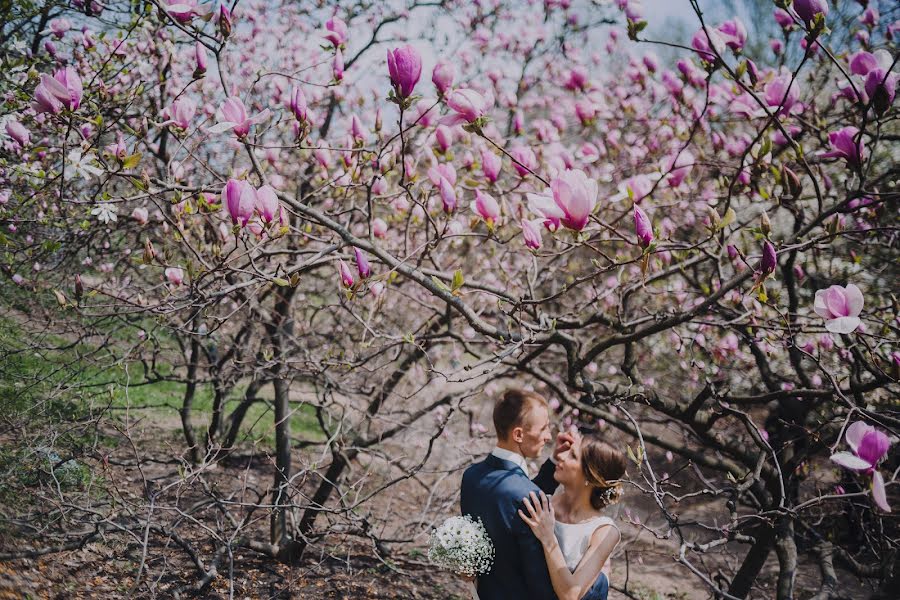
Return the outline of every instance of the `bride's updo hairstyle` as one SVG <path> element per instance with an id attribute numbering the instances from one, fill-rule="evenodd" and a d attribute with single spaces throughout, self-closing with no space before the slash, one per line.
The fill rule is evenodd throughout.
<path id="1" fill-rule="evenodd" d="M 615 503 L 621 498 L 623 491 L 623 485 L 621 480 L 626 474 L 626 459 L 622 452 L 617 450 L 605 442 L 597 434 L 587 434 L 582 438 L 581 449 L 581 465 L 587 484 L 592 486 L 590 500 L 592 507 L 598 510 Z"/>

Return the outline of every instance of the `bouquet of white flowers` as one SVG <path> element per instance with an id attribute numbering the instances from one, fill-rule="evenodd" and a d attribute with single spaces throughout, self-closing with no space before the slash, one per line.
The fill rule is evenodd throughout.
<path id="1" fill-rule="evenodd" d="M 473 577 L 487 573 L 492 566 L 494 555 L 494 547 L 481 521 L 468 516 L 457 516 L 448 519 L 432 533 L 431 542 L 428 557 L 437 566 L 464 576 Z"/>

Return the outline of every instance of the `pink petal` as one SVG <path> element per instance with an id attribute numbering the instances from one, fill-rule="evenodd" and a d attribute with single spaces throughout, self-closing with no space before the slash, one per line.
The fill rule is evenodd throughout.
<path id="1" fill-rule="evenodd" d="M 546 218 L 553 218 L 560 219 L 565 217 L 565 212 L 555 203 L 551 197 L 545 195 L 529 193 L 527 197 L 529 201 L 529 209 L 533 212 L 538 214 Z"/>
<path id="2" fill-rule="evenodd" d="M 839 286 L 833 285 L 826 291 L 825 298 L 826 305 L 831 313 L 836 317 L 849 316 L 849 309 L 846 296 L 845 297 L 844 290 Z"/>
<path id="3" fill-rule="evenodd" d="M 468 122 L 466 118 L 462 115 L 458 113 L 454 113 L 456 114 L 449 115 L 439 120 L 439 124 L 449 126 L 459 125 L 464 124 Z"/>
<path id="4" fill-rule="evenodd" d="M 873 475 L 872 489 L 873 499 L 876 505 L 884 511 L 889 513 L 891 510 L 886 498 L 885 482 L 880 472 L 875 471 Z"/>
<path id="5" fill-rule="evenodd" d="M 271 112 L 269 109 L 265 109 L 257 115 L 250 119 L 251 124 L 257 124 L 262 122 L 269 118 Z"/>
<path id="6" fill-rule="evenodd" d="M 222 133 L 229 130 L 233 129 L 239 125 L 238 123 L 225 121 L 217 124 L 207 129 L 207 133 L 214 134 Z"/>
<path id="7" fill-rule="evenodd" d="M 864 460 L 848 452 L 838 452 L 830 457 L 832 461 L 845 468 L 856 471 L 864 471 L 872 468 L 872 465 Z"/>
<path id="8" fill-rule="evenodd" d="M 860 443 L 857 454 L 862 459 L 868 462 L 874 466 L 887 454 L 891 444 L 890 438 L 882 432 L 877 430 L 872 430 L 865 435 Z"/>
<path id="9" fill-rule="evenodd" d="M 831 319 L 833 315 L 830 312 L 825 302 L 825 298 L 826 290 L 819 290 L 815 292 L 814 309 L 816 314 L 825 319 Z"/>
<path id="10" fill-rule="evenodd" d="M 857 329 L 862 321 L 857 317 L 846 316 L 835 319 L 828 320 L 825 325 L 826 328 L 829 332 L 841 334 L 847 334 L 851 333 Z"/>
<path id="11" fill-rule="evenodd" d="M 862 421 L 857 421 L 848 427 L 845 434 L 845 440 L 851 448 L 854 454 L 858 454 L 859 447 L 863 439 L 867 433 L 875 429 Z"/>
<path id="12" fill-rule="evenodd" d="M 858 316 L 863 308 L 864 302 L 864 298 L 860 289 L 855 284 L 847 284 L 845 294 L 847 300 L 850 316 Z"/>

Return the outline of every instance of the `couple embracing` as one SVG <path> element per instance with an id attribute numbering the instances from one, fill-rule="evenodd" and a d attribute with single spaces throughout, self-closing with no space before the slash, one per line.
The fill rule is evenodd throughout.
<path id="1" fill-rule="evenodd" d="M 602 514 L 604 508 L 619 499 L 626 468 L 625 456 L 593 434 L 580 436 L 565 432 L 558 435 L 552 459 L 546 460 L 533 480 L 528 473 L 526 459 L 538 459 L 544 447 L 551 439 L 548 401 L 536 393 L 518 389 L 507 389 L 496 402 L 492 413 L 498 444 L 486 459 L 469 467 L 462 477 L 461 508 L 464 515 L 480 518 L 496 550 L 492 570 L 476 579 L 477 596 L 481 600 L 606 600 L 608 592 L 608 559 L 620 539 L 620 533 L 612 519 Z"/>

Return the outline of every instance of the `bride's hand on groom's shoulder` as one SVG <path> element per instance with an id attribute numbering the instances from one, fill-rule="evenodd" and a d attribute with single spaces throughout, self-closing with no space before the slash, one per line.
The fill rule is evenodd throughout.
<path id="1" fill-rule="evenodd" d="M 555 540 L 555 512 L 549 497 L 542 492 L 538 495 L 532 491 L 528 497 L 523 498 L 523 503 L 527 512 L 527 514 L 520 509 L 518 512 L 519 515 L 531 529 L 540 542 L 546 546 L 550 546 Z"/>

